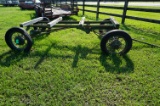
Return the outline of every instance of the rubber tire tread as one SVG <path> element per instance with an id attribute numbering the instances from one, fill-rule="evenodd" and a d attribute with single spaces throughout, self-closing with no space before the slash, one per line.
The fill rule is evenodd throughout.
<path id="1" fill-rule="evenodd" d="M 6 32 L 5 36 L 5 40 L 7 44 L 11 49 L 15 51 L 20 52 L 24 51 L 25 52 L 29 52 L 33 44 L 32 38 L 30 36 L 23 28 L 17 27 L 13 27 L 11 28 Z M 13 36 L 11 35 L 15 32 L 18 32 L 24 35 L 27 41 L 27 45 L 25 49 L 24 47 L 24 50 L 19 49 L 13 45 L 11 37 Z"/>
<path id="2" fill-rule="evenodd" d="M 121 53 L 120 51 L 120 55 L 124 55 L 129 52 L 132 47 L 132 39 L 129 34 L 124 31 L 116 29 L 117 30 L 112 30 L 106 33 L 102 38 L 102 41 L 101 39 L 100 45 L 102 52 L 108 55 L 109 55 L 109 50 L 107 50 L 106 45 L 106 43 L 109 39 L 110 38 L 115 35 L 116 35 L 120 36 L 124 38 L 126 42 L 126 47 L 125 45 L 124 51 L 123 49 Z"/>

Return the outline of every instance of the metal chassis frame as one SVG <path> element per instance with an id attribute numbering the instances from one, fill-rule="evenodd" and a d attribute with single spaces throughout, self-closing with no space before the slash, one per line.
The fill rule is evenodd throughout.
<path id="1" fill-rule="evenodd" d="M 30 42 L 25 50 L 27 52 L 29 51 L 33 43 L 31 38 L 29 34 L 27 34 L 27 31 L 28 31 L 30 27 L 33 27 L 35 32 L 39 32 L 37 33 L 32 33 L 32 35 L 37 34 L 43 32 L 51 33 L 49 32 L 54 31 L 56 31 L 60 29 L 69 28 L 75 28 L 80 29 L 86 32 L 86 33 L 90 33 L 90 31 L 94 31 L 97 35 L 96 29 L 98 29 L 98 34 L 101 35 L 105 35 L 100 37 L 102 37 L 102 39 L 100 45 L 102 51 L 108 53 L 108 52 L 105 48 L 105 46 L 104 46 L 108 38 L 108 37 L 112 37 L 112 34 L 122 34 L 124 38 L 125 37 L 128 42 L 130 42 L 128 46 L 127 47 L 126 52 L 124 48 L 124 53 L 126 53 L 131 49 L 132 45 L 132 40 L 142 43 L 157 47 L 160 47 L 159 45 L 155 45 L 150 43 L 145 42 L 134 39 L 131 38 L 130 35 L 123 31 L 119 30 L 113 30 L 115 29 L 119 29 L 119 23 L 112 18 L 106 19 L 102 21 L 85 21 L 85 17 L 81 17 L 83 18 L 78 22 L 79 21 L 62 21 L 62 17 L 60 17 L 51 21 L 48 18 L 44 17 L 40 17 L 29 21 L 24 22 L 20 24 L 20 27 L 27 27 L 26 30 L 27 30 L 26 32 L 24 29 L 16 27 L 11 28 L 6 32 L 5 39 L 8 45 L 11 49 L 13 49 L 15 48 L 11 45 L 10 44 L 7 39 L 10 39 L 9 35 L 10 37 L 11 30 L 18 30 L 24 33 L 24 36 L 29 39 L 27 40 Z M 109 31 L 108 33 L 105 32 Z M 112 30 L 114 31 L 110 31 L 111 30 Z"/>
<path id="2" fill-rule="evenodd" d="M 62 21 L 62 17 L 60 17 L 52 21 L 48 21 L 49 19 L 45 17 L 41 17 L 25 22 L 21 24 L 20 23 L 20 27 L 30 27 L 28 28 L 32 27 L 43 28 L 48 28 L 47 32 L 49 31 L 53 31 L 57 28 L 75 28 L 80 29 L 87 32 L 88 33 L 93 30 L 100 29 L 104 29 L 108 30 L 119 29 L 119 24 L 118 22 L 113 19 L 115 18 L 110 17 L 112 18 L 107 19 L 104 21 L 84 21 L 85 18 L 83 16 L 81 21 Z M 43 21 L 44 18 L 48 20 L 47 21 Z M 105 25 L 99 25 L 103 23 Z M 52 23 L 53 25 L 50 24 Z"/>
<path id="3" fill-rule="evenodd" d="M 45 31 L 48 32 L 50 32 L 60 28 L 75 28 L 80 29 L 86 32 L 87 33 L 91 33 L 89 32 L 97 29 L 104 29 L 108 30 L 119 29 L 119 24 L 116 20 L 115 21 L 113 17 L 108 18 L 110 19 L 105 19 L 105 21 L 84 21 L 84 16 L 80 22 L 78 21 L 62 21 L 61 17 L 57 18 L 58 20 L 58 21 L 54 23 L 53 21 L 55 21 L 56 19 L 52 21 L 49 22 L 49 19 L 46 17 L 40 17 L 23 23 L 19 25 L 21 26 L 19 27 L 32 27 L 43 28 L 47 28 L 49 29 Z M 146 42 L 132 38 L 132 40 L 140 43 L 146 44 L 151 46 L 160 48 L 160 46 L 158 45 L 147 42 Z M 43 19 L 47 19 L 47 21 L 43 21 Z M 48 24 L 48 23 L 52 23 L 53 22 L 53 25 Z M 101 25 L 102 22 L 105 25 Z"/>

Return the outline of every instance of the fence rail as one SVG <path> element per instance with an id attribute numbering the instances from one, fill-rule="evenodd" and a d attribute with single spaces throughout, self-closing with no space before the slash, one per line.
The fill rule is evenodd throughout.
<path id="1" fill-rule="evenodd" d="M 89 12 L 96 13 L 96 20 L 98 20 L 99 16 L 99 14 L 110 15 L 118 17 L 121 17 L 122 19 L 121 23 L 124 24 L 125 22 L 125 20 L 126 18 L 131 19 L 143 21 L 148 22 L 159 24 L 160 24 L 160 20 L 154 19 L 143 18 L 135 16 L 128 16 L 127 13 L 128 10 L 135 11 L 145 12 L 160 13 L 160 9 L 154 8 L 156 9 L 150 8 L 138 8 L 128 7 L 128 5 L 130 1 L 135 1 L 133 0 L 125 0 L 123 1 L 124 3 L 123 7 L 117 6 L 110 6 L 100 5 L 100 2 L 103 0 L 97 0 L 97 5 L 86 4 L 86 1 L 88 0 L 82 0 L 82 4 L 77 4 L 78 6 L 82 6 L 82 9 L 79 10 L 83 11 L 83 15 L 86 13 L 84 12 Z M 101 9 L 99 8 L 107 8 L 116 9 L 123 10 L 123 14 L 119 14 L 111 13 L 102 12 L 98 11 Z M 98 10 L 97 11 L 89 10 L 85 9 L 85 7 L 94 7 Z M 138 1 L 144 1 L 142 0 L 135 0 Z M 147 0 L 150 1 L 152 0 Z"/>

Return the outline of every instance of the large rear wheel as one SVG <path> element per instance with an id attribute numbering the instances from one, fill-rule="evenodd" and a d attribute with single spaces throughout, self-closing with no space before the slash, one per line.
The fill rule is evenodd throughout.
<path id="1" fill-rule="evenodd" d="M 106 53 L 107 54 L 118 54 L 123 55 L 127 53 L 128 53 L 132 46 L 132 40 L 129 34 L 121 30 L 114 30 L 110 31 L 104 35 L 101 41 L 100 45 L 102 52 Z"/>

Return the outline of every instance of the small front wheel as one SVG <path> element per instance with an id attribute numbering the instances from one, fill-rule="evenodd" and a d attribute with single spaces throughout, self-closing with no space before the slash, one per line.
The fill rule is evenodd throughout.
<path id="1" fill-rule="evenodd" d="M 129 34 L 121 30 L 112 30 L 110 31 L 104 35 L 101 41 L 100 45 L 102 52 L 106 53 L 107 54 L 118 54 L 123 55 L 127 53 L 131 49 L 132 45 L 132 40 Z"/>
<path id="2" fill-rule="evenodd" d="M 10 28 L 6 33 L 5 36 L 5 40 L 7 44 L 12 50 L 20 52 L 22 51 L 27 52 L 29 52 L 31 48 L 33 43 L 31 38 L 25 30 L 21 28 L 17 27 L 12 27 L 14 28 Z"/>

